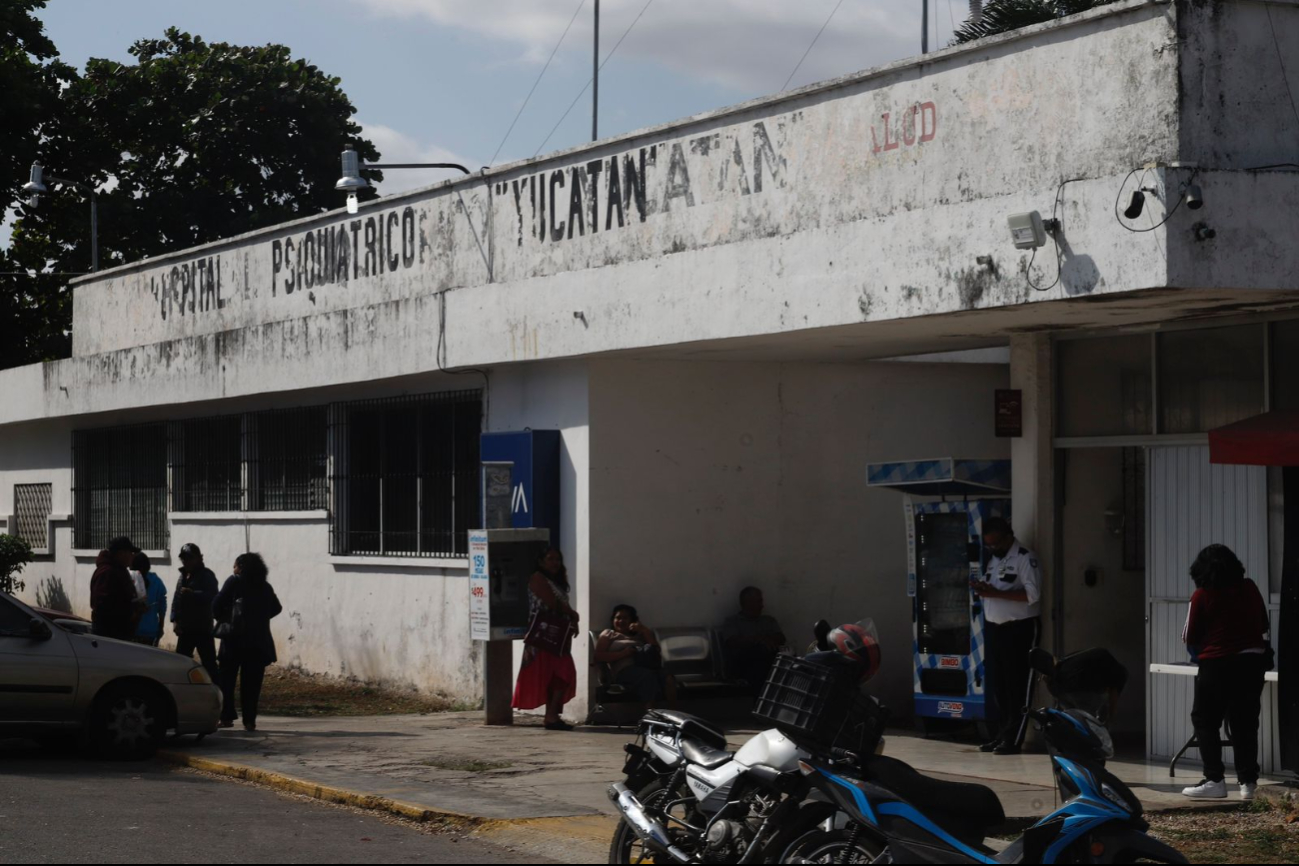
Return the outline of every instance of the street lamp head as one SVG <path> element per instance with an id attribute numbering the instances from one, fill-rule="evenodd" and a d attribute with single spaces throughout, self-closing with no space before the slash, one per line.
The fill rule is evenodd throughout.
<path id="1" fill-rule="evenodd" d="M 353 148 L 349 146 L 343 151 L 341 156 L 342 176 L 335 184 L 336 190 L 352 194 L 368 188 L 371 184 L 360 175 L 360 161 L 359 156 Z"/>
<path id="2" fill-rule="evenodd" d="M 38 201 L 40 195 L 46 194 L 48 190 L 42 179 L 43 175 L 43 167 L 38 163 L 32 163 L 29 182 L 22 189 L 23 194 L 30 198 L 30 204 L 34 207 Z"/>

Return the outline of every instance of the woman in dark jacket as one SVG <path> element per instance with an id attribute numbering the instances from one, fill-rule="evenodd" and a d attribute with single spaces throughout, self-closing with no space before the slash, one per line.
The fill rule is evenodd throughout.
<path id="1" fill-rule="evenodd" d="M 258 553 L 244 553 L 235 560 L 232 576 L 227 579 L 213 605 L 213 613 L 218 623 L 228 623 L 230 634 L 222 638 L 219 654 L 221 683 L 224 699 L 220 727 L 231 728 L 236 717 L 234 700 L 236 681 L 240 677 L 240 701 L 245 731 L 255 730 L 258 703 L 266 666 L 277 661 L 275 645 L 270 629 L 270 620 L 282 612 L 282 607 L 268 580 L 268 567 Z"/>

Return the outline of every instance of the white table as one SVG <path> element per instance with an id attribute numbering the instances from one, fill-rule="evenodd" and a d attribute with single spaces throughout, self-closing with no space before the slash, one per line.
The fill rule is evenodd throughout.
<path id="1" fill-rule="evenodd" d="M 1150 673 L 1184 676 L 1195 676 L 1198 672 L 1198 665 L 1191 663 L 1152 663 L 1149 667 Z M 1170 762 L 1169 771 L 1170 777 L 1174 776 L 1177 763 L 1188 749 L 1197 746 L 1195 735 L 1193 733 L 1191 737 Z M 1267 671 L 1265 675 L 1265 682 L 1278 682 L 1278 671 Z M 1223 740 L 1223 745 L 1229 747 L 1231 744 L 1229 740 Z"/>
<path id="2" fill-rule="evenodd" d="M 1150 673 L 1169 674 L 1187 676 L 1195 676 L 1198 672 L 1198 665 L 1187 663 L 1154 663 L 1149 666 Z M 1278 682 L 1278 671 L 1267 671 L 1265 675 L 1265 682 Z"/>

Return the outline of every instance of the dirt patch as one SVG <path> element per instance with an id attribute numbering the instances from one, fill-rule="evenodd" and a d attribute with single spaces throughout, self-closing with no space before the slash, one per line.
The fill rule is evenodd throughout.
<path id="1" fill-rule="evenodd" d="M 1299 863 L 1299 812 L 1260 801 L 1228 810 L 1167 812 L 1148 814 L 1152 835 L 1178 849 L 1193 863 Z"/>
<path id="2" fill-rule="evenodd" d="M 375 685 L 356 680 L 308 673 L 295 669 L 273 666 L 267 669 L 259 709 L 260 714 L 301 717 L 338 716 L 362 716 L 461 711 L 473 708 L 447 697 Z"/>
<path id="3" fill-rule="evenodd" d="M 421 765 L 438 769 L 478 773 L 509 768 L 515 765 L 509 761 L 488 761 L 449 757 L 444 758 L 432 758 L 419 761 Z"/>

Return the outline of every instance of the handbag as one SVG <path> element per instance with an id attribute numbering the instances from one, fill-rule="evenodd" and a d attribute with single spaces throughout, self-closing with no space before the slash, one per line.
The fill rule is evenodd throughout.
<path id="1" fill-rule="evenodd" d="M 214 638 L 226 639 L 235 638 L 241 635 L 244 630 L 243 600 L 242 596 L 233 602 L 229 619 L 218 623 L 213 632 Z"/>
<path id="2" fill-rule="evenodd" d="M 537 647 L 558 656 L 566 656 L 570 654 L 574 629 L 571 621 L 565 614 L 543 608 L 538 609 L 524 638 L 524 645 Z"/>

